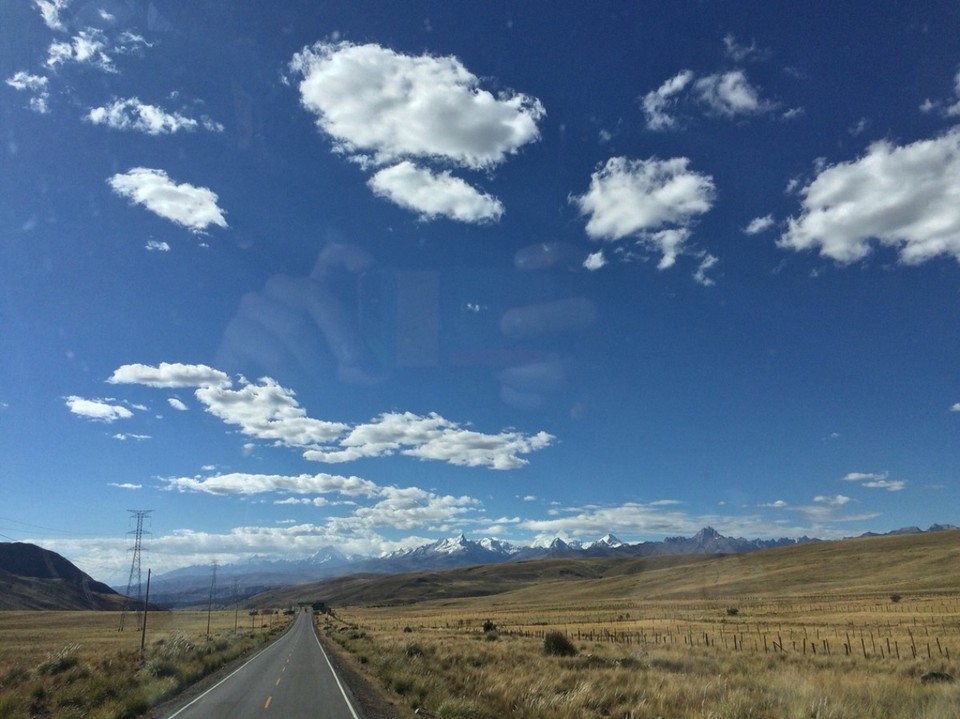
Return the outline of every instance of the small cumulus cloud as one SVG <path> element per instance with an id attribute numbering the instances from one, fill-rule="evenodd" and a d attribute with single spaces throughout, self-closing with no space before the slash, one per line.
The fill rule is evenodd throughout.
<path id="1" fill-rule="evenodd" d="M 167 401 L 170 406 L 174 409 L 180 411 L 188 411 L 188 407 L 183 401 L 178 398 L 174 397 L 170 397 Z"/>
<path id="2" fill-rule="evenodd" d="M 671 114 L 678 101 L 677 96 L 685 90 L 695 76 L 691 70 L 682 70 L 676 75 L 666 81 L 655 90 L 649 92 L 642 98 L 642 105 L 646 120 L 647 129 L 656 130 L 672 129 L 677 126 L 677 119 Z"/>
<path id="3" fill-rule="evenodd" d="M 716 256 L 709 254 L 705 254 L 702 258 L 700 263 L 693 276 L 695 281 L 699 284 L 705 287 L 715 286 L 715 280 L 707 275 L 708 271 L 712 269 L 719 261 Z"/>
<path id="4" fill-rule="evenodd" d="M 951 412 L 960 412 L 960 402 L 957 402 L 952 405 L 950 409 Z"/>
<path id="5" fill-rule="evenodd" d="M 744 229 L 744 233 L 750 235 L 755 235 L 763 232 L 774 226 L 775 222 L 772 215 L 769 214 L 762 217 L 757 217 L 751 220 Z"/>
<path id="6" fill-rule="evenodd" d="M 318 42 L 296 53 L 288 66 L 292 74 L 302 78 L 298 86 L 303 107 L 315 115 L 318 128 L 332 139 L 334 150 L 365 167 L 382 167 L 368 184 L 375 193 L 427 219 L 442 216 L 465 222 L 488 222 L 498 219 L 503 212 L 502 203 L 442 169 L 437 171 L 428 166 L 436 163 L 473 170 L 489 170 L 540 137 L 538 122 L 546 115 L 540 100 L 521 93 L 503 92 L 496 95 L 482 88 L 479 81 L 456 57 L 410 56 L 373 43 L 359 45 L 345 42 Z"/>
<path id="7" fill-rule="evenodd" d="M 429 169 L 416 166 L 411 161 L 405 161 L 380 170 L 373 175 L 367 183 L 376 195 L 390 200 L 400 206 L 418 213 L 422 219 L 428 220 L 441 216 L 468 223 L 484 223 L 499 220 L 504 211 L 502 203 L 493 196 L 481 192 L 466 182 L 447 171 L 436 173 Z"/>
<path id="8" fill-rule="evenodd" d="M 673 265 L 678 255 L 687 251 L 685 244 L 696 217 L 710 210 L 717 195 L 712 177 L 689 169 L 689 159 L 684 157 L 661 160 L 655 157 L 644 160 L 634 160 L 624 157 L 613 157 L 592 174 L 589 189 L 583 195 L 570 198 L 584 216 L 588 216 L 586 231 L 591 239 L 615 241 L 630 239 L 642 248 L 657 251 L 662 255 L 658 267 L 662 270 Z"/>
<path id="9" fill-rule="evenodd" d="M 142 488 L 142 484 L 124 483 L 116 483 L 110 482 L 107 486 L 128 490 L 138 490 Z"/>
<path id="10" fill-rule="evenodd" d="M 591 271 L 595 271 L 601 268 L 607 264 L 607 261 L 602 250 L 597 251 L 589 254 L 582 264 L 584 268 Z"/>
<path id="11" fill-rule="evenodd" d="M 153 387 L 175 388 L 180 387 L 196 387 L 229 385 L 231 381 L 228 374 L 205 365 L 194 365 L 162 362 L 156 366 L 137 364 L 124 365 L 115 370 L 107 382 L 113 384 L 138 384 Z"/>
<path id="12" fill-rule="evenodd" d="M 884 489 L 891 492 L 904 490 L 906 482 L 902 480 L 892 480 L 888 479 L 888 473 L 873 473 L 851 472 L 841 478 L 845 481 L 860 482 L 862 487 L 871 488 Z"/>
<path id="13" fill-rule="evenodd" d="M 960 207 L 956 195 L 956 179 L 960 172 L 960 129 L 954 128 L 941 136 L 900 146 L 884 141 L 872 144 L 860 159 L 818 167 L 816 178 L 797 190 L 802 197 L 799 216 L 789 218 L 787 230 L 777 242 L 779 247 L 796 251 L 818 250 L 821 255 L 845 265 L 867 258 L 874 250 L 875 245 L 896 249 L 901 264 L 916 265 L 946 254 L 960 262 Z"/>
<path id="14" fill-rule="evenodd" d="M 129 433 L 115 433 L 111 438 L 121 441 L 125 441 L 129 440 L 140 441 L 151 439 L 150 435 L 139 434 Z"/>
<path id="15" fill-rule="evenodd" d="M 148 240 L 145 247 L 148 251 L 154 251 L 169 252 L 171 248 L 167 242 L 163 241 Z"/>
<path id="16" fill-rule="evenodd" d="M 108 105 L 92 108 L 85 117 L 89 122 L 120 130 L 141 132 L 152 135 L 172 134 L 181 131 L 193 131 L 201 127 L 208 130 L 222 131 L 223 126 L 206 119 L 200 121 L 176 112 L 169 112 L 157 106 L 141 102 L 138 97 L 118 99 Z"/>
<path id="17" fill-rule="evenodd" d="M 708 107 L 709 111 L 717 115 L 729 118 L 762 114 L 777 109 L 777 104 L 760 98 L 760 90 L 749 82 L 743 70 L 732 70 L 727 72 L 714 74 L 698 79 L 694 85 L 694 90 L 702 103 Z"/>
<path id="18" fill-rule="evenodd" d="M 47 77 L 35 75 L 24 71 L 19 71 L 5 81 L 7 85 L 19 91 L 24 91 L 30 93 L 29 108 L 41 114 L 45 114 L 50 111 L 49 104 L 50 93 L 48 88 L 49 82 Z"/>
<path id="19" fill-rule="evenodd" d="M 110 398 L 104 399 L 87 399 L 74 395 L 65 398 L 65 403 L 70 412 L 79 416 L 96 421 L 111 423 L 119 419 L 127 419 L 134 415 L 127 407 L 111 403 L 116 401 Z"/>
<path id="20" fill-rule="evenodd" d="M 163 170 L 138 167 L 109 177 L 108 183 L 117 194 L 143 206 L 155 214 L 197 233 L 202 232 L 212 224 L 225 228 L 227 224 L 222 209 L 217 205 L 218 195 L 207 188 L 194 186 L 187 183 L 177 184 Z"/>
<path id="21" fill-rule="evenodd" d="M 837 495 L 833 496 L 817 495 L 812 501 L 830 506 L 842 506 L 854 500 L 842 494 Z"/>
<path id="22" fill-rule="evenodd" d="M 381 490 L 373 482 L 354 476 L 348 477 L 323 473 L 314 475 L 303 474 L 295 476 L 237 473 L 230 473 L 203 478 L 189 477 L 171 478 L 166 480 L 169 489 L 173 490 L 223 495 L 232 494 L 248 495 L 272 492 L 280 492 L 296 494 L 320 494 L 334 492 L 349 496 L 374 496 Z"/>
<path id="23" fill-rule="evenodd" d="M 70 4 L 71 0 L 34 0 L 34 4 L 40 13 L 43 20 L 49 29 L 57 31 L 64 31 L 66 28 L 61 16 L 61 12 Z"/>

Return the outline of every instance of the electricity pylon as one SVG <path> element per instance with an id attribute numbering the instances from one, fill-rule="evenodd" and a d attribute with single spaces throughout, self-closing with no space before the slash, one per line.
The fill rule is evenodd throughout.
<path id="1" fill-rule="evenodd" d="M 141 626 L 142 585 L 141 564 L 141 552 L 144 518 L 154 510 L 127 510 L 136 520 L 136 529 L 127 533 L 135 535 L 134 545 L 131 549 L 133 554 L 128 582 L 123 605 L 121 612 L 118 631 L 123 631 L 127 612 L 133 600 L 132 594 L 134 586 L 136 586 L 136 597 L 135 608 L 138 632 Z"/>

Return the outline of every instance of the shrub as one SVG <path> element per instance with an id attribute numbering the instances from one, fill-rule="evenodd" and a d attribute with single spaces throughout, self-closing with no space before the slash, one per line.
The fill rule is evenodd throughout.
<path id="1" fill-rule="evenodd" d="M 36 669 L 37 673 L 43 675 L 49 675 L 58 674 L 77 665 L 79 661 L 77 654 L 80 648 L 80 644 L 72 644 L 64 647 L 55 654 L 48 654 L 45 660 L 40 663 Z"/>
<path id="2" fill-rule="evenodd" d="M 546 634 L 544 641 L 544 654 L 552 656 L 574 656 L 578 653 L 576 648 L 569 638 L 563 633 L 558 631 L 553 631 Z"/>
<path id="3" fill-rule="evenodd" d="M 450 698 L 443 701 L 437 708 L 436 713 L 438 719 L 488 719 L 489 715 L 484 708 L 473 701 L 461 698 Z"/>
<path id="4" fill-rule="evenodd" d="M 726 610 L 726 614 L 729 616 L 737 616 L 739 613 L 739 609 L 736 607 L 728 607 Z"/>
<path id="5" fill-rule="evenodd" d="M 896 593 L 892 593 L 889 597 L 892 603 L 897 603 L 901 600 L 902 596 L 900 594 Z"/>
<path id="6" fill-rule="evenodd" d="M 496 626 L 494 622 L 488 619 L 483 622 L 482 628 L 484 632 L 490 632 L 496 630 Z"/>

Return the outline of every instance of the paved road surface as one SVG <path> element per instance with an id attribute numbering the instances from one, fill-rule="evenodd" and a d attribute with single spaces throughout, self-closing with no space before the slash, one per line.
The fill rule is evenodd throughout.
<path id="1" fill-rule="evenodd" d="M 287 719 L 359 719 L 316 636 L 310 613 L 301 612 L 289 631 L 219 683 L 187 705 L 170 715 L 167 719 L 268 719 L 272 717 Z"/>

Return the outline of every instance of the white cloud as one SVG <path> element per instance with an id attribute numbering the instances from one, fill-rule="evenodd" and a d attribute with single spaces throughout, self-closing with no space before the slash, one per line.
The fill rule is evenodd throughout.
<path id="1" fill-rule="evenodd" d="M 688 169 L 689 158 L 633 160 L 623 157 L 609 158 L 603 167 L 592 174 L 589 189 L 584 195 L 572 198 L 583 215 L 590 215 L 586 227 L 587 234 L 593 239 L 620 240 L 633 237 L 640 245 L 659 250 L 662 256 L 659 266 L 662 270 L 674 264 L 676 257 L 685 250 L 684 244 L 690 233 L 689 226 L 697 216 L 710 210 L 715 198 L 715 187 L 711 177 Z"/>
<path id="2" fill-rule="evenodd" d="M 131 490 L 138 490 L 142 488 L 142 484 L 124 483 L 114 483 L 112 482 L 107 484 L 109 486 L 122 489 Z"/>
<path id="3" fill-rule="evenodd" d="M 864 487 L 883 489 L 893 492 L 902 490 L 906 487 L 906 482 L 901 480 L 890 480 L 880 479 L 882 480 L 877 480 L 865 482 L 861 485 Z"/>
<path id="4" fill-rule="evenodd" d="M 32 94 L 29 103 L 30 108 L 38 113 L 45 114 L 50 111 L 49 104 L 50 94 L 48 88 L 49 82 L 47 77 L 34 75 L 25 71 L 19 71 L 5 81 L 10 86 L 19 91 L 26 91 Z"/>
<path id="5" fill-rule="evenodd" d="M 295 393 L 266 376 L 253 384 L 240 377 L 239 388 L 234 388 L 226 374 L 206 366 L 162 363 L 156 367 L 140 364 L 123 365 L 107 381 L 114 384 L 141 384 L 154 387 L 196 387 L 195 395 L 208 411 L 228 424 L 238 426 L 245 435 L 274 442 L 278 445 L 305 449 L 303 456 L 309 460 L 325 462 L 345 462 L 367 457 L 389 456 L 397 453 L 416 458 L 438 460 L 457 465 L 512 469 L 528 464 L 522 456 L 549 446 L 556 438 L 543 431 L 530 435 L 511 430 L 490 434 L 469 430 L 434 413 L 424 417 L 408 412 L 383 413 L 373 422 L 354 425 L 311 418 L 295 399 Z"/>
<path id="6" fill-rule="evenodd" d="M 94 124 L 102 124 L 115 129 L 143 132 L 152 135 L 171 134 L 181 131 L 192 131 L 201 126 L 209 130 L 222 131 L 223 126 L 208 120 L 202 123 L 197 120 L 178 113 L 166 111 L 159 107 L 143 103 L 137 97 L 116 101 L 108 105 L 92 108 L 84 118 Z"/>
<path id="7" fill-rule="evenodd" d="M 814 498 L 813 502 L 821 503 L 830 506 L 842 506 L 854 500 L 851 499 L 851 498 L 841 494 L 830 496 L 819 495 Z"/>
<path id="8" fill-rule="evenodd" d="M 71 413 L 94 420 L 110 423 L 116 420 L 129 418 L 134 415 L 129 409 L 121 405 L 109 404 L 115 400 L 109 399 L 87 399 L 72 395 L 65 398 L 65 403 Z"/>
<path id="9" fill-rule="evenodd" d="M 188 411 L 188 407 L 184 402 L 179 399 L 175 397 L 170 397 L 167 401 L 170 406 L 174 409 L 180 411 Z"/>
<path id="10" fill-rule="evenodd" d="M 783 500 L 776 500 L 768 506 L 775 508 L 784 508 L 788 506 L 788 503 Z"/>
<path id="11" fill-rule="evenodd" d="M 229 376 L 225 373 L 205 365 L 192 365 L 162 362 L 157 367 L 141 364 L 130 364 L 119 367 L 107 381 L 112 384 L 138 384 L 153 387 L 175 388 L 182 387 L 197 387 L 227 385 L 231 384 Z"/>
<path id="12" fill-rule="evenodd" d="M 700 100 L 714 112 L 722 116 L 729 117 L 760 114 L 776 108 L 775 104 L 761 99 L 759 90 L 750 84 L 743 70 L 733 70 L 727 72 L 714 74 L 698 79 L 693 87 Z"/>
<path id="13" fill-rule="evenodd" d="M 953 404 L 950 409 L 951 412 L 960 412 L 960 402 Z"/>
<path id="14" fill-rule="evenodd" d="M 707 272 L 715 266 L 719 261 L 717 257 L 707 253 L 702 259 L 697 269 L 694 273 L 694 278 L 697 283 L 703 286 L 708 287 L 715 285 L 715 281 L 711 278 L 707 276 Z"/>
<path id="15" fill-rule="evenodd" d="M 95 28 L 87 28 L 80 31 L 69 41 L 54 41 L 48 48 L 47 66 L 53 68 L 69 63 L 83 64 L 92 66 L 106 72 L 113 73 L 117 71 L 112 59 L 107 53 L 108 49 L 106 37 L 103 32 Z"/>
<path id="16" fill-rule="evenodd" d="M 121 441 L 125 441 L 129 439 L 137 441 L 143 441 L 148 439 L 152 439 L 150 435 L 139 434 L 129 433 L 115 433 L 111 438 Z"/>
<path id="17" fill-rule="evenodd" d="M 852 481 L 861 482 L 862 487 L 884 489 L 888 491 L 900 491 L 905 488 L 906 482 L 902 480 L 888 480 L 888 472 L 880 473 L 869 473 L 854 472 L 846 474 L 842 479 L 845 481 Z"/>
<path id="18" fill-rule="evenodd" d="M 169 252 L 171 249 L 170 245 L 164 241 L 148 240 L 144 248 L 150 251 Z"/>
<path id="19" fill-rule="evenodd" d="M 772 214 L 765 215 L 767 216 L 753 218 L 744 230 L 744 232 L 749 235 L 755 235 L 763 232 L 774 226 L 775 222 Z"/>
<path id="20" fill-rule="evenodd" d="M 677 126 L 676 119 L 670 114 L 670 110 L 677 104 L 677 96 L 685 90 L 693 79 L 694 73 L 689 70 L 682 70 L 678 74 L 664 82 L 659 88 L 646 94 L 643 98 L 642 103 L 648 129 L 655 130 L 669 129 Z"/>
<path id="21" fill-rule="evenodd" d="M 437 158 L 470 168 L 487 168 L 497 165 L 524 145 L 539 139 L 538 121 L 546 114 L 539 100 L 523 94 L 504 92 L 497 96 L 480 87 L 479 80 L 454 57 L 407 56 L 378 45 L 319 42 L 294 55 L 289 70 L 303 78 L 299 86 L 302 104 L 317 116 L 317 125 L 334 140 L 336 149 L 347 154 L 372 153 L 376 164 L 391 164 L 408 158 Z"/>
<path id="22" fill-rule="evenodd" d="M 956 100 L 953 104 L 948 106 L 945 111 L 946 116 L 951 117 L 960 116 L 960 71 L 958 71 L 954 79 L 954 95 Z"/>
<path id="23" fill-rule="evenodd" d="M 941 255 L 949 255 L 960 261 L 960 129 L 955 128 L 942 136 L 897 147 L 885 141 L 874 143 L 860 159 L 821 168 L 816 177 L 799 191 L 803 198 L 801 216 L 788 219 L 788 229 L 777 242 L 780 247 L 799 251 L 819 248 L 820 254 L 842 263 L 850 263 L 866 258 L 873 250 L 872 241 L 898 250 L 901 263 L 916 265 Z"/>
<path id="24" fill-rule="evenodd" d="M 453 177 L 447 170 L 438 174 L 430 170 L 418 167 L 408 160 L 380 170 L 371 177 L 367 184 L 377 195 L 385 198 L 400 206 L 418 213 L 425 219 L 432 219 L 438 216 L 445 216 L 455 220 L 471 223 L 481 223 L 499 220 L 504 210 L 502 203 L 493 196 L 480 192 L 460 178 Z"/>
<path id="25" fill-rule="evenodd" d="M 589 254 L 582 264 L 583 268 L 593 271 L 595 271 L 601 268 L 607 264 L 607 262 L 604 256 L 603 250 L 599 250 Z"/>
<path id="26" fill-rule="evenodd" d="M 207 411 L 229 424 L 238 426 L 244 434 L 262 439 L 271 440 L 288 447 L 311 447 L 334 441 L 349 427 L 345 424 L 310 418 L 296 400 L 293 391 L 283 387 L 271 378 L 266 377 L 259 380 L 259 384 L 245 383 L 238 389 L 222 385 L 210 384 L 198 387 L 195 394 L 198 400 L 206 406 Z"/>
<path id="27" fill-rule="evenodd" d="M 40 12 L 45 23 L 49 29 L 54 30 L 62 31 L 66 29 L 62 20 L 60 14 L 69 4 L 71 0 L 34 0 L 34 4 Z"/>
<path id="28" fill-rule="evenodd" d="M 761 60 L 769 57 L 769 51 L 758 47 L 755 40 L 751 41 L 750 45 L 745 45 L 738 43 L 735 36 L 731 34 L 727 34 L 723 39 L 724 48 L 727 56 L 736 62 L 742 62 L 746 60 Z"/>
<path id="29" fill-rule="evenodd" d="M 357 522 L 370 527 L 389 527 L 402 530 L 407 530 L 428 526 L 432 523 L 445 522 L 481 506 L 480 500 L 467 496 L 438 495 L 415 487 L 400 488 L 396 487 L 383 487 L 380 493 L 383 498 L 372 506 L 357 508 L 354 513 Z"/>
<path id="30" fill-rule="evenodd" d="M 886 478 L 888 475 L 885 473 L 882 474 L 870 473 L 852 472 L 845 475 L 842 479 L 845 481 L 866 481 Z"/>
<path id="31" fill-rule="evenodd" d="M 643 95 L 642 104 L 647 128 L 651 130 L 663 130 L 676 128 L 679 124 L 676 117 L 676 111 L 683 107 L 691 108 L 698 104 L 705 106 L 709 113 L 726 118 L 763 114 L 777 109 L 778 104 L 761 98 L 760 90 L 749 82 L 745 72 L 739 69 L 708 75 L 695 80 L 695 73 L 685 69 L 666 81 L 658 88 Z M 784 119 L 791 119 L 803 113 L 801 108 L 795 108 L 784 115 Z"/>
<path id="32" fill-rule="evenodd" d="M 351 461 L 364 457 L 388 456 L 397 453 L 422 459 L 442 460 L 454 465 L 475 466 L 487 466 L 497 469 L 513 469 L 529 463 L 520 456 L 549 446 L 555 438 L 543 431 L 531 436 L 513 431 L 504 431 L 498 434 L 486 434 L 465 429 L 433 412 L 425 417 L 408 412 L 383 414 L 371 423 L 356 425 L 339 443 L 339 447 L 331 449 L 314 449 L 304 453 L 304 458 L 325 462 Z"/>
<path id="33" fill-rule="evenodd" d="M 348 496 L 374 496 L 380 493 L 380 489 L 373 482 L 354 476 L 347 477 L 322 473 L 314 475 L 303 474 L 296 476 L 234 473 L 202 478 L 183 477 L 167 479 L 168 489 L 221 495 L 234 494 L 248 495 L 272 492 L 279 492 L 297 494 L 315 494 L 336 493 Z"/>
<path id="34" fill-rule="evenodd" d="M 138 167 L 125 172 L 113 175 L 108 181 L 115 192 L 146 208 L 159 216 L 172 221 L 195 232 L 201 232 L 212 224 L 227 228 L 222 209 L 217 206 L 218 196 L 209 189 L 184 183 L 178 185 L 162 170 Z"/>

